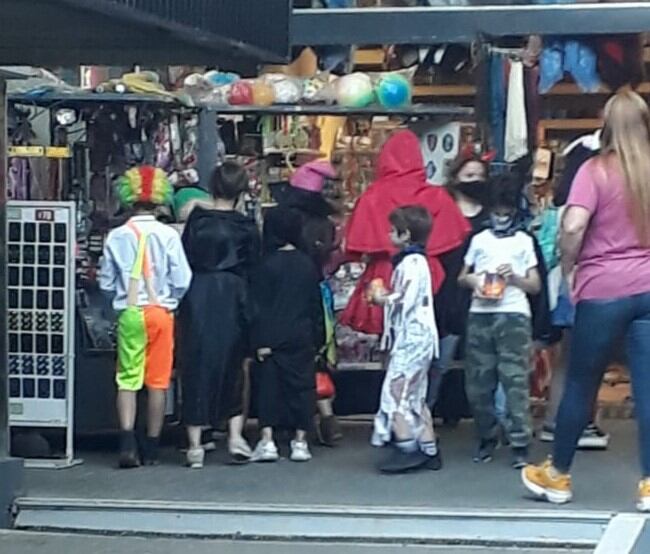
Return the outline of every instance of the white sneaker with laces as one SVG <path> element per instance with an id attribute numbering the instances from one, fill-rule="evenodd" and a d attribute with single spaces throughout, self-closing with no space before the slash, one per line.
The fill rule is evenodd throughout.
<path id="1" fill-rule="evenodd" d="M 263 463 L 275 462 L 279 460 L 279 453 L 276 444 L 272 441 L 261 441 L 258 442 L 251 459 L 252 462 Z"/>
<path id="2" fill-rule="evenodd" d="M 312 456 L 309 449 L 308 443 L 305 441 L 299 441 L 295 440 L 291 442 L 291 453 L 290 460 L 296 462 L 306 462 L 311 460 Z"/>

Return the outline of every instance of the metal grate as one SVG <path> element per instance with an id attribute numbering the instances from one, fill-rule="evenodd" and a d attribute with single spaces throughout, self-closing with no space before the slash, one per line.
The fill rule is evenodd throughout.
<path id="1" fill-rule="evenodd" d="M 180 24 L 209 33 L 235 39 L 286 57 L 289 51 L 289 23 L 291 12 L 291 0 L 106 0 L 107 2 L 128 7 L 164 20 L 168 22 Z"/>

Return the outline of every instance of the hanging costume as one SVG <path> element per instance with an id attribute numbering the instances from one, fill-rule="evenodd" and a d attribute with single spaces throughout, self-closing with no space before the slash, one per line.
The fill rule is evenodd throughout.
<path id="1" fill-rule="evenodd" d="M 275 248 L 265 254 L 252 280 L 252 296 L 255 308 L 255 319 L 252 327 L 251 340 L 254 351 L 263 348 L 271 349 L 272 354 L 257 365 L 255 374 L 259 384 L 257 401 L 260 427 L 281 427 L 294 430 L 311 430 L 316 404 L 316 388 L 315 357 L 324 340 L 323 313 L 318 273 L 309 257 L 299 250 L 279 250 Z M 274 208 L 265 215 L 264 244 L 286 245 L 298 242 L 300 235 L 300 215 L 293 210 Z"/>
<path id="2" fill-rule="evenodd" d="M 247 337 L 250 323 L 248 284 L 249 275 L 259 256 L 259 236 L 255 223 L 238 212 L 210 210 L 197 206 L 190 215 L 183 234 L 183 242 L 194 276 L 191 286 L 181 305 L 179 313 L 180 355 L 183 383 L 183 417 L 185 424 L 195 426 L 214 425 L 241 414 L 243 377 L 242 363 L 248 351 Z"/>
<path id="3" fill-rule="evenodd" d="M 419 141 L 412 131 L 400 131 L 393 135 L 384 145 L 378 159 L 377 178 L 359 199 L 347 225 L 345 241 L 346 252 L 357 259 L 364 255 L 370 255 L 371 259 L 341 319 L 341 323 L 359 331 L 371 334 L 381 334 L 383 327 L 383 313 L 380 307 L 370 305 L 365 298 L 365 291 L 372 280 L 380 278 L 386 283 L 390 283 L 392 271 L 391 258 L 396 252 L 389 238 L 391 227 L 388 216 L 394 209 L 408 205 L 421 205 L 428 209 L 433 218 L 433 230 L 425 251 L 430 269 L 433 294 L 437 292 L 444 280 L 444 270 L 436 257 L 461 245 L 470 229 L 469 225 L 451 197 L 444 188 L 428 185 Z"/>
<path id="4" fill-rule="evenodd" d="M 386 325 L 382 342 L 383 349 L 389 351 L 386 373 L 382 389 L 380 407 L 375 419 L 372 444 L 378 447 L 391 442 L 395 414 L 402 414 L 411 430 L 412 438 L 419 440 L 431 416 L 426 403 L 429 370 L 433 360 L 438 354 L 438 334 L 435 322 L 430 270 L 423 249 L 412 246 L 397 256 L 395 270 L 392 277 L 389 301 L 385 308 Z"/>

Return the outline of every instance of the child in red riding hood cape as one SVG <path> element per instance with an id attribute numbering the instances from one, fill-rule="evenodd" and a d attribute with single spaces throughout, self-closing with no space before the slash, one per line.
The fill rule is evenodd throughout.
<path id="1" fill-rule="evenodd" d="M 354 259 L 369 256 L 370 260 L 347 307 L 341 317 L 341 323 L 356 330 L 370 334 L 381 334 L 383 330 L 383 310 L 367 302 L 366 291 L 373 280 L 382 279 L 384 283 L 390 283 L 393 267 L 390 259 L 397 253 L 389 238 L 390 230 L 389 215 L 394 209 L 407 205 L 421 205 L 428 209 L 435 225 L 426 246 L 426 254 L 430 267 L 434 294 L 438 291 L 445 277 L 443 269 L 436 257 L 461 245 L 470 230 L 470 226 L 444 187 L 432 186 L 427 181 L 419 140 L 413 132 L 406 130 L 395 133 L 384 145 L 378 158 L 376 179 L 360 197 L 346 227 L 345 248 L 348 255 Z"/>

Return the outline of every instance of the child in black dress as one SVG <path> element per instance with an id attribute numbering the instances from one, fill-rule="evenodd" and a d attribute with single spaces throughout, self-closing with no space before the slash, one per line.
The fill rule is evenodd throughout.
<path id="1" fill-rule="evenodd" d="M 252 292 L 256 313 L 252 331 L 252 346 L 257 355 L 258 404 L 261 437 L 253 456 L 253 461 L 272 462 L 279 459 L 279 452 L 273 438 L 274 429 L 280 427 L 295 431 L 295 436 L 291 443 L 291 461 L 308 462 L 311 456 L 306 438 L 312 424 L 316 405 L 315 376 L 315 356 L 324 339 L 323 314 L 319 284 L 319 276 L 311 259 L 296 248 L 301 236 L 301 215 L 291 208 L 275 208 L 266 213 L 264 225 L 265 254 L 252 282 Z"/>

